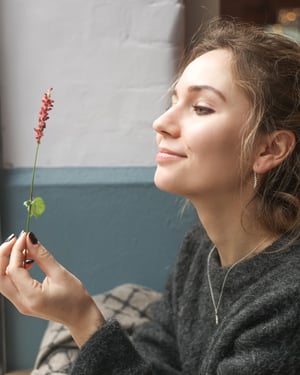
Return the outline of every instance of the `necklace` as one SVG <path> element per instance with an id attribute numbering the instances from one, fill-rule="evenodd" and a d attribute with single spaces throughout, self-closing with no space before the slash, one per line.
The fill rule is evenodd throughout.
<path id="1" fill-rule="evenodd" d="M 234 267 L 238 264 L 244 260 L 257 250 L 261 244 L 262 246 L 263 242 L 265 242 L 266 238 L 265 238 L 249 252 L 230 266 L 226 273 L 222 284 L 218 301 L 216 302 L 213 292 L 210 274 L 210 262 L 211 256 L 213 252 L 216 248 L 217 247 L 213 246 L 208 255 L 207 262 L 207 274 L 209 289 L 214 309 L 215 315 L 215 322 L 217 326 L 219 323 L 219 317 L 218 313 L 222 298 L 225 285 L 226 282 L 229 274 Z"/>

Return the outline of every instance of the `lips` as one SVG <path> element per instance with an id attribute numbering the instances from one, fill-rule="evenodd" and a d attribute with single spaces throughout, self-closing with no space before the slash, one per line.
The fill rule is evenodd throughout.
<path id="1" fill-rule="evenodd" d="M 162 153 L 168 154 L 171 155 L 175 155 L 183 157 L 184 155 L 178 152 L 174 151 L 164 148 L 159 148 L 159 152 Z"/>
<path id="2" fill-rule="evenodd" d="M 185 158 L 187 157 L 182 153 L 178 151 L 168 149 L 164 148 L 159 148 L 156 158 L 157 162 L 168 161 L 176 160 L 180 159 Z"/>

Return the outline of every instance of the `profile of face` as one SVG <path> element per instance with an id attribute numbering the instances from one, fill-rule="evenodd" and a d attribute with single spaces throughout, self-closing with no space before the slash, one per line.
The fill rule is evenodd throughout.
<path id="1" fill-rule="evenodd" d="M 231 196 L 240 189 L 240 159 L 241 131 L 246 121 L 250 105 L 245 95 L 236 84 L 232 71 L 231 52 L 217 48 L 198 57 L 189 64 L 183 72 L 176 84 L 172 97 L 172 106 L 154 122 L 153 127 L 156 132 L 158 151 L 156 158 L 157 166 L 154 181 L 158 188 L 187 198 L 192 201 L 202 199 Z"/>

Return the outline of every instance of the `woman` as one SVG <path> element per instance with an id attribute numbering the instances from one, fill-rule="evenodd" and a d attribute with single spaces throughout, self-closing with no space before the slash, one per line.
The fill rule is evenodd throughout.
<path id="1" fill-rule="evenodd" d="M 300 45 L 282 36 L 268 33 L 253 26 L 218 20 L 211 23 L 186 62 L 174 86 L 171 107 L 154 122 L 158 147 L 155 181 L 158 188 L 187 198 L 195 206 L 201 222 L 186 236 L 174 271 L 168 281 L 163 298 L 152 306 L 152 321 L 137 328 L 130 341 L 115 320 L 105 321 L 101 313 L 78 279 L 61 266 L 39 242 L 33 233 L 22 233 L 18 239 L 13 235 L 0 246 L 0 290 L 22 313 L 62 323 L 68 327 L 81 350 L 71 374 L 220 374 L 224 375 L 245 374 L 300 374 L 300 368 L 300 105 Z M 42 284 L 33 280 L 24 265 L 23 248 L 28 249 L 28 257 L 34 259 L 47 276 Z"/>

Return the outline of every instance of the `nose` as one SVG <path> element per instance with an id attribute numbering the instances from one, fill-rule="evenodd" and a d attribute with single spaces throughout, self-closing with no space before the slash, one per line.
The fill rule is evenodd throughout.
<path id="1" fill-rule="evenodd" d="M 179 136 L 180 132 L 180 128 L 178 122 L 178 116 L 175 115 L 175 106 L 173 106 L 166 111 L 153 122 L 153 129 L 158 133 L 162 135 L 168 135 L 175 138 Z"/>

